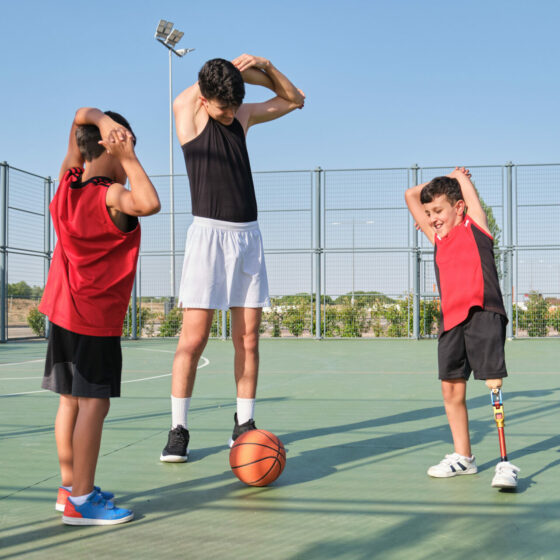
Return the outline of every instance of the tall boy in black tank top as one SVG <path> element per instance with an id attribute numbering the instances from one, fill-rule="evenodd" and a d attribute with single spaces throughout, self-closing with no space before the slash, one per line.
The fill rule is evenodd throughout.
<path id="1" fill-rule="evenodd" d="M 221 59 L 209 60 L 200 70 L 197 82 L 182 92 L 174 101 L 176 131 L 184 153 L 190 185 L 194 220 L 188 232 L 178 306 L 183 307 L 183 325 L 173 365 L 171 394 L 172 408 L 172 428 L 160 460 L 166 462 L 185 462 L 188 457 L 189 432 L 187 419 L 198 363 L 208 339 L 215 309 L 231 309 L 233 342 L 235 351 L 234 371 L 237 390 L 237 412 L 234 417 L 234 428 L 230 444 L 240 434 L 255 427 L 254 409 L 258 372 L 258 344 L 262 307 L 269 304 L 268 289 L 261 237 L 257 222 L 257 207 L 245 137 L 252 125 L 276 119 L 304 105 L 304 95 L 265 58 L 243 54 L 231 62 Z M 243 103 L 245 92 L 244 83 L 263 86 L 273 91 L 276 96 L 263 103 Z"/>

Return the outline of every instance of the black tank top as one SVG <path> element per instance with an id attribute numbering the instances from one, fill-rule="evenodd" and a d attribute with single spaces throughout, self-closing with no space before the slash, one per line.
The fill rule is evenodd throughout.
<path id="1" fill-rule="evenodd" d="M 190 185 L 193 215 L 213 219 L 234 222 L 249 222 L 257 220 L 257 205 L 244 131 L 239 121 L 235 118 L 231 125 L 226 126 L 209 117 L 208 123 L 199 135 L 182 146 Z"/>

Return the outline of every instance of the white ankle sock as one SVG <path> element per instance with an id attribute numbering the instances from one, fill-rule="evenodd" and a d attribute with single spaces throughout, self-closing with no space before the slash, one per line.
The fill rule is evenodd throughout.
<path id="1" fill-rule="evenodd" d="M 61 487 L 70 492 L 72 492 L 72 486 L 63 486 Z"/>
<path id="2" fill-rule="evenodd" d="M 92 492 L 85 495 L 79 496 L 73 497 L 75 496 L 70 496 L 71 500 L 74 505 L 79 506 L 83 505 L 87 500 L 93 493 L 93 490 Z"/>
<path id="3" fill-rule="evenodd" d="M 178 398 L 171 396 L 172 420 L 172 430 L 181 424 L 187 430 L 187 418 L 188 412 L 190 405 L 191 398 Z"/>
<path id="4" fill-rule="evenodd" d="M 237 421 L 239 425 L 243 424 L 254 417 L 255 399 L 237 398 Z"/>

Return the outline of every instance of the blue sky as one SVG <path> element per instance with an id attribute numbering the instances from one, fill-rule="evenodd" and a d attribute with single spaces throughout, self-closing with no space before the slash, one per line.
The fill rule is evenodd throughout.
<path id="1" fill-rule="evenodd" d="M 173 61 L 174 96 L 194 82 L 201 64 L 213 57 L 234 58 L 244 52 L 267 57 L 308 95 L 305 108 L 275 122 L 253 127 L 247 141 L 254 171 L 324 168 L 328 169 L 424 166 L 559 162 L 558 133 L 560 129 L 557 24 L 560 18 L 560 3 L 550 1 L 352 0 L 285 0 L 280 3 L 247 0 L 214 2 L 105 0 L 94 2 L 56 0 L 52 2 L 0 0 L 0 160 L 39 174 L 57 176 L 75 109 L 84 105 L 119 111 L 129 119 L 138 137 L 137 152 L 149 175 L 169 173 L 168 52 L 153 37 L 160 17 L 171 21 L 186 34 L 178 47 L 195 47 L 196 51 Z M 520 256 L 520 292 L 533 287 L 556 293 L 559 263 L 546 253 Z M 395 285 L 394 263 L 369 263 L 361 256 L 356 262 L 356 289 L 402 289 Z M 269 257 L 272 279 L 289 291 L 308 290 L 307 260 L 297 265 L 303 272 L 301 277 L 285 277 L 287 263 L 279 257 Z M 334 217 L 332 234 L 348 247 L 355 218 Z M 364 217 L 356 235 L 366 243 L 374 231 L 372 216 Z M 345 263 L 346 275 L 329 283 L 338 293 L 350 290 L 349 262 Z M 159 240 L 167 237 L 164 215 L 149 222 Z M 246 100 L 266 100 L 268 92 L 249 86 Z M 175 140 L 175 173 L 185 172 L 180 148 Z M 480 171 L 475 178 L 485 197 L 491 186 Z M 556 171 L 543 179 L 545 187 L 557 191 Z M 376 239 L 392 232 L 378 219 Z M 538 282 L 530 270 L 543 270 L 544 265 L 551 267 Z M 282 230 L 282 218 L 263 227 Z M 277 240 L 272 232 L 264 241 L 273 247 Z M 176 206 L 186 212 L 183 199 L 176 200 Z M 373 269 L 380 284 L 371 285 Z M 401 182 L 387 184 L 400 192 Z M 406 285 L 406 265 L 400 273 Z M 399 238 L 407 234 L 401 226 Z"/>
<path id="2" fill-rule="evenodd" d="M 286 0 L 281 3 L 249 1 L 230 2 L 146 1 L 2 1 L 0 44 L 0 160 L 38 173 L 56 175 L 66 147 L 68 129 L 76 107 L 87 105 L 116 109 L 128 117 L 139 138 L 138 153 L 149 174 L 168 172 L 168 71 L 166 51 L 152 38 L 159 18 L 171 20 L 186 34 L 179 46 L 196 48 L 195 52 L 174 61 L 174 94 L 193 82 L 203 61 L 218 56 L 233 58 L 244 51 L 267 57 L 308 95 L 306 107 L 277 122 L 254 128 L 248 138 L 254 170 L 406 166 L 411 164 L 434 165 L 455 163 L 558 162 L 557 134 L 560 129 L 557 29 L 560 6 L 554 1 L 471 1 L 467 2 L 391 0 L 377 1 Z M 251 87 L 247 100 L 265 99 L 266 94 Z M 176 172 L 185 171 L 176 145 Z"/>

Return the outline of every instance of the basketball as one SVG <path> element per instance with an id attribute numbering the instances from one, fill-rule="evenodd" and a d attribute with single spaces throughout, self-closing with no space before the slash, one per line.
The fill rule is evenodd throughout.
<path id="1" fill-rule="evenodd" d="M 275 481 L 283 471 L 286 461 L 286 454 L 284 446 L 277 436 L 265 430 L 256 429 L 241 434 L 235 441 L 231 449 L 229 458 L 232 471 L 243 483 L 252 486 L 265 486 Z"/>

